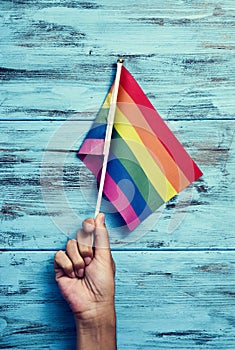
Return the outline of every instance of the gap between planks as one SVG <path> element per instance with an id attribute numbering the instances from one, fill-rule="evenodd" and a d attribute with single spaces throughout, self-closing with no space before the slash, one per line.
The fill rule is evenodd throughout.
<path id="1" fill-rule="evenodd" d="M 82 118 L 73 118 L 69 117 L 71 118 L 42 118 L 38 119 L 22 118 L 16 119 L 18 118 L 0 118 L 0 122 L 63 122 L 71 120 L 71 121 L 86 122 L 92 122 L 96 119 L 94 118 L 86 118 L 88 119 Z M 201 117 L 195 118 L 181 118 L 165 117 L 167 118 L 162 117 L 163 120 L 167 122 L 168 121 L 176 121 L 174 122 L 188 121 L 234 121 L 234 118 L 232 117 L 212 118 L 214 117 L 208 118 L 199 118 Z"/>
<path id="2" fill-rule="evenodd" d="M 205 252 L 222 251 L 220 252 L 226 251 L 230 251 L 235 252 L 235 247 L 217 247 L 211 248 L 203 247 L 201 248 L 111 248 L 112 253 L 113 252 L 144 252 L 196 252 Z M 40 248 L 19 248 L 13 249 L 15 248 L 0 248 L 0 252 L 54 252 L 64 248 L 59 247 L 57 248 L 46 248 L 48 249 L 43 248 L 39 249 Z"/>

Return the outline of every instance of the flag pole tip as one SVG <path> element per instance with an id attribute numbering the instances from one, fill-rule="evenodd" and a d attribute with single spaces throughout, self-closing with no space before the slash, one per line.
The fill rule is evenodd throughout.
<path id="1" fill-rule="evenodd" d="M 123 58 L 119 57 L 117 61 L 117 63 L 123 63 L 124 62 Z"/>

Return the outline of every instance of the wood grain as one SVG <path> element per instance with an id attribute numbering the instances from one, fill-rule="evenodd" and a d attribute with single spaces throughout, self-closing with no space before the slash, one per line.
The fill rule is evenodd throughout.
<path id="1" fill-rule="evenodd" d="M 234 287 L 231 283 L 234 278 L 234 252 L 178 252 L 174 254 L 170 252 L 113 252 L 117 266 L 116 289 L 116 304 L 118 319 L 118 349 L 168 349 L 172 348 L 181 349 L 220 349 L 232 350 L 234 346 L 233 340 L 234 314 Z M 60 295 L 54 280 L 53 267 L 53 252 L 36 253 L 28 252 L 6 252 L 1 255 L 0 267 L 1 271 L 1 319 L 0 323 L 1 331 L 4 336 L 0 342 L 1 348 L 30 349 L 70 349 L 74 348 L 75 334 L 74 326 L 70 311 Z"/>
<path id="2" fill-rule="evenodd" d="M 75 331 L 71 313 L 59 294 L 53 275 L 53 256 L 56 249 L 63 249 L 68 238 L 73 236 L 85 217 L 94 215 L 96 181 L 76 157 L 77 149 L 102 103 L 114 77 L 116 59 L 120 54 L 125 60 L 125 65 L 135 77 L 160 114 L 202 169 L 204 176 L 155 213 L 131 235 L 122 228 L 118 228 L 108 203 L 104 202 L 114 257 L 117 264 L 117 283 L 116 300 L 118 320 L 118 350 L 165 349 L 234 350 L 234 234 L 235 230 L 234 211 L 234 77 L 234 0 L 190 1 L 136 1 L 128 0 L 115 2 L 106 0 L 87 1 L 71 0 L 5 0 L 0 2 L 0 189 L 0 270 L 1 309 L 0 317 L 1 349 L 75 349 Z"/>
<path id="3" fill-rule="evenodd" d="M 0 131 L 3 136 L 1 164 L 0 172 L 1 176 L 0 185 L 1 191 L 4 195 L 2 203 L 1 219 L 4 224 L 1 234 L 1 246 L 7 248 L 42 248 L 46 249 L 63 248 L 68 236 L 72 236 L 85 217 L 94 215 L 97 192 L 95 179 L 75 155 L 85 132 L 90 129 L 90 123 L 70 120 L 66 122 L 39 122 L 5 122 L 0 123 Z M 154 214 L 133 233 L 129 235 L 127 230 L 122 231 L 116 228 L 117 223 L 112 221 L 113 215 L 109 214 L 112 209 L 104 203 L 103 210 L 107 212 L 107 219 L 108 227 L 113 227 L 110 236 L 114 248 L 125 245 L 142 248 L 197 247 L 234 247 L 234 216 L 229 217 L 227 210 L 227 204 L 230 200 L 235 168 L 233 130 L 230 121 L 178 121 L 169 123 L 175 133 L 183 142 L 188 151 L 203 169 L 204 176 Z M 51 219 L 59 226 L 53 225 Z M 227 226 L 227 219 L 231 221 Z"/>
<path id="4" fill-rule="evenodd" d="M 92 112 L 97 109 L 103 99 L 114 76 L 114 64 L 118 55 L 122 55 L 125 59 L 127 68 L 132 72 L 162 116 L 179 119 L 233 118 L 233 92 L 234 72 L 233 51 L 235 47 L 233 38 L 234 14 L 234 4 L 232 0 L 220 4 L 216 1 L 200 2 L 147 1 L 134 3 L 129 0 L 116 3 L 108 1 L 87 2 L 77 1 L 37 1 L 5 1 L 1 3 L 2 10 L 0 39 L 1 43 L 1 66 L 0 75 L 2 79 L 1 110 L 1 119 L 64 119 L 78 112 L 84 118 Z"/>

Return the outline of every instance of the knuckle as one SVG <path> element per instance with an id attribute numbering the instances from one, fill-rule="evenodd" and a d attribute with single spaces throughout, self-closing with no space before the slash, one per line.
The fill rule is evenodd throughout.
<path id="1" fill-rule="evenodd" d="M 81 244 L 79 246 L 79 250 L 81 254 L 83 257 L 86 256 L 91 256 L 92 254 L 92 247 L 87 245 Z"/>
<path id="2" fill-rule="evenodd" d="M 85 264 L 83 260 L 79 261 L 78 261 L 74 263 L 74 268 L 77 270 L 81 269 L 85 267 Z"/>
<path id="3" fill-rule="evenodd" d="M 72 262 L 68 261 L 66 261 L 65 263 L 64 261 L 63 268 L 64 270 L 70 272 L 74 269 L 73 268 Z"/>
<path id="4" fill-rule="evenodd" d="M 56 261 L 61 257 L 61 254 L 63 254 L 63 251 L 61 250 L 60 250 L 56 252 L 54 258 L 55 262 Z"/>
<path id="5" fill-rule="evenodd" d="M 66 249 L 70 249 L 73 245 L 74 247 L 74 244 L 75 240 L 69 240 L 66 245 Z"/>

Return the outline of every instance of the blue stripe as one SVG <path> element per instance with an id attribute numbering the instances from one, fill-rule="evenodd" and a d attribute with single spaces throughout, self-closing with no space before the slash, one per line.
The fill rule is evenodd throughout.
<path id="1" fill-rule="evenodd" d="M 85 139 L 105 139 L 106 130 L 107 124 L 102 124 L 94 123 L 91 128 L 88 132 Z"/>
<path id="2" fill-rule="evenodd" d="M 113 155 L 111 155 L 110 159 L 107 166 L 107 171 L 108 173 L 116 183 L 128 199 L 131 205 L 136 213 L 138 217 L 144 216 L 145 217 L 151 214 L 152 212 L 148 205 L 142 196 L 140 192 L 127 171 L 120 161 Z"/>

